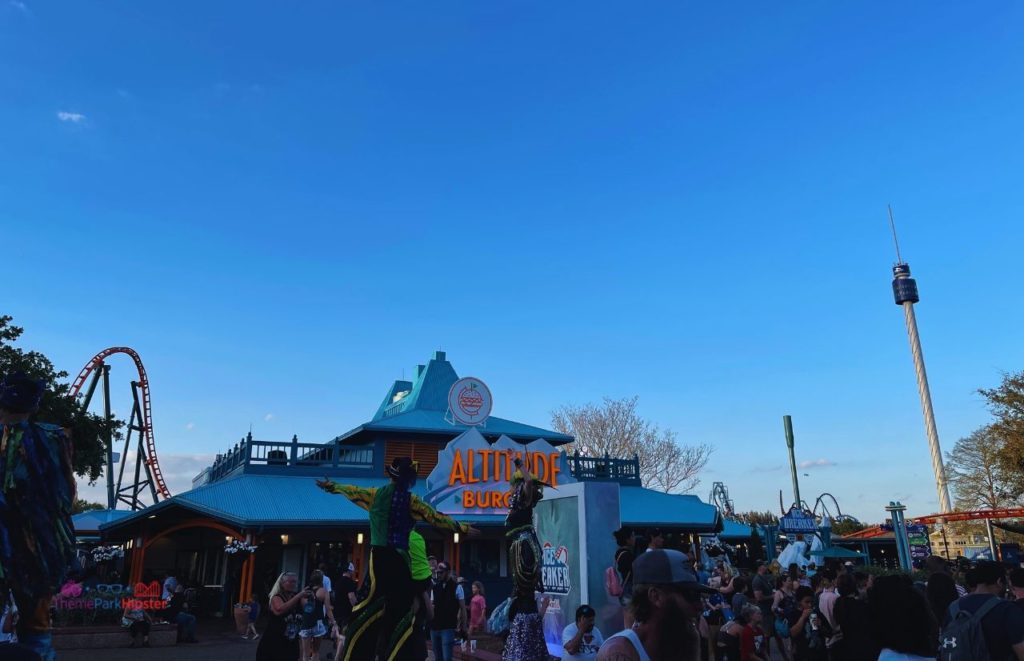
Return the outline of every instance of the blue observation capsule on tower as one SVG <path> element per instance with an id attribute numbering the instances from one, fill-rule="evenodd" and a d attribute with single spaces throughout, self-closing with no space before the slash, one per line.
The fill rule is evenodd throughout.
<path id="1" fill-rule="evenodd" d="M 916 281 L 910 277 L 911 272 L 908 264 L 900 262 L 893 267 L 893 273 L 894 277 L 892 285 L 895 302 L 898 306 L 907 302 L 914 303 L 920 302 Z"/>

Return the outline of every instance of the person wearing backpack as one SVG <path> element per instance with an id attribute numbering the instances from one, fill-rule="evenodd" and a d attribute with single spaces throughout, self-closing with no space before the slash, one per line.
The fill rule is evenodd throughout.
<path id="1" fill-rule="evenodd" d="M 946 619 L 939 637 L 939 658 L 943 661 L 973 661 L 983 659 L 1024 661 L 1024 610 L 1000 597 L 1005 589 L 1005 575 L 1001 565 L 991 561 L 980 561 L 967 574 L 967 584 L 975 586 L 973 592 L 952 603 L 949 607 Z"/>
<path id="2" fill-rule="evenodd" d="M 610 597 L 617 598 L 623 609 L 624 625 L 627 629 L 632 626 L 634 619 L 630 606 L 632 598 L 632 568 L 634 559 L 635 535 L 632 530 L 623 527 L 613 533 L 618 546 L 615 552 L 612 566 L 608 567 L 605 574 L 606 591 Z"/>

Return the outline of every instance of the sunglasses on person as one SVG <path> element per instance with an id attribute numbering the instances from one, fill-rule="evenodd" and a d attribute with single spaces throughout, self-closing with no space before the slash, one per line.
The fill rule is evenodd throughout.
<path id="1" fill-rule="evenodd" d="M 125 590 L 125 586 L 118 584 L 97 584 L 96 587 L 96 591 L 99 592 L 115 594 L 121 594 Z"/>

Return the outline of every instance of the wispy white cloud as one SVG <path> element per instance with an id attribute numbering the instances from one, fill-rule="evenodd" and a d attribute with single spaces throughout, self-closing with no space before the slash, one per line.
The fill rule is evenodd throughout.
<path id="1" fill-rule="evenodd" d="M 195 424 L 194 422 L 190 422 L 185 425 L 185 430 L 189 431 L 193 430 L 195 428 Z"/>
<path id="2" fill-rule="evenodd" d="M 63 122 L 69 122 L 77 124 L 84 122 L 86 118 L 84 114 L 75 112 L 59 111 L 56 114 L 59 120 Z"/>
<path id="3" fill-rule="evenodd" d="M 27 15 L 31 13 L 29 9 L 25 3 L 20 0 L 9 0 L 9 6 Z"/>
<path id="4" fill-rule="evenodd" d="M 817 459 L 815 460 L 811 460 L 800 462 L 798 466 L 799 468 L 804 469 L 819 467 L 828 467 L 837 465 L 834 461 L 823 459 Z"/>
<path id="5" fill-rule="evenodd" d="M 275 416 L 271 413 L 267 413 L 264 417 L 263 419 L 268 422 L 272 420 Z"/>

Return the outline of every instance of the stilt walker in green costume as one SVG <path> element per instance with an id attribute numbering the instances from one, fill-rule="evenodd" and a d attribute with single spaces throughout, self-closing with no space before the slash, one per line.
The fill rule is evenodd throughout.
<path id="1" fill-rule="evenodd" d="M 379 488 L 362 488 L 323 480 L 316 483 L 325 491 L 345 496 L 370 512 L 370 532 L 369 591 L 367 597 L 353 607 L 352 620 L 346 630 L 345 645 L 341 658 L 345 661 L 413 661 L 412 647 L 414 587 L 410 572 L 408 552 L 409 534 L 416 521 L 423 521 L 437 528 L 466 533 L 476 532 L 469 525 L 460 523 L 438 512 L 409 491 L 416 479 L 417 463 L 406 457 L 395 459 L 387 469 L 391 483 Z"/>

